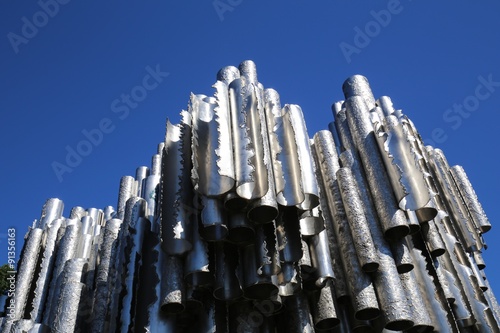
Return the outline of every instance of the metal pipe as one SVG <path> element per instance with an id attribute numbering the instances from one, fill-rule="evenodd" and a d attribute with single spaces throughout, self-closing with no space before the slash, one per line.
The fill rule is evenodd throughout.
<path id="1" fill-rule="evenodd" d="M 190 111 L 192 115 L 192 124 L 193 128 L 192 137 L 192 157 L 193 163 L 192 176 L 194 184 L 194 189 L 203 195 L 210 196 L 219 196 L 227 192 L 233 188 L 235 180 L 231 133 L 229 105 L 228 86 L 224 82 L 218 81 L 212 86 L 216 89 L 215 97 L 207 97 L 203 95 L 197 95 L 191 94 L 190 105 Z"/>
<path id="2" fill-rule="evenodd" d="M 191 221 L 192 215 L 198 213 L 198 208 L 194 206 L 192 184 L 189 170 L 191 170 L 191 130 L 189 126 L 191 116 L 186 112 L 181 112 L 182 120 L 179 125 L 173 125 L 167 120 L 167 125 L 165 143 L 165 152 L 163 156 L 162 171 L 161 207 L 162 247 L 167 254 L 172 255 L 182 255 L 189 251 L 192 245 L 188 240 L 188 236 L 190 233 Z"/>
<path id="3" fill-rule="evenodd" d="M 43 230 L 39 228 L 31 228 L 25 237 L 25 241 L 18 266 L 16 281 L 15 306 L 14 311 L 13 320 L 17 320 L 22 319 L 26 310 L 26 306 L 29 302 L 31 307 L 31 300 L 29 300 L 30 289 L 33 283 L 36 283 L 38 277 L 34 277 L 39 261 L 39 256 L 42 248 Z"/>
<path id="4" fill-rule="evenodd" d="M 449 169 L 452 178 L 462 198 L 476 228 L 480 230 L 481 233 L 486 233 L 491 229 L 491 225 L 483 209 L 471 184 L 462 166 L 454 166 Z"/>
<path id="5" fill-rule="evenodd" d="M 79 329 L 77 322 L 79 314 L 79 307 L 81 300 L 81 298 L 85 285 L 81 282 L 86 271 L 87 267 L 87 259 L 75 258 L 67 261 L 64 268 L 61 293 L 60 293 L 55 312 L 54 320 L 51 324 L 51 332 L 60 333 L 73 332 Z"/>
<path id="6" fill-rule="evenodd" d="M 39 220 L 39 227 L 44 228 L 51 225 L 53 221 L 62 217 L 64 205 L 61 199 L 55 198 L 49 198 L 45 203 L 42 209 L 41 216 Z"/>
<path id="7" fill-rule="evenodd" d="M 30 318 L 36 322 L 41 323 L 43 318 L 43 314 L 47 297 L 54 264 L 56 257 L 57 246 L 56 241 L 59 229 L 63 225 L 64 219 L 60 218 L 55 219 L 55 220 L 45 223 L 45 233 L 44 238 L 45 238 L 43 250 L 41 257 L 40 271 L 36 280 L 36 285 L 34 293 L 34 298 L 32 304 L 32 310 L 30 316 Z M 57 206 L 62 206 L 62 202 L 61 204 Z"/>
<path id="8" fill-rule="evenodd" d="M 369 110 L 363 98 L 358 96 L 354 96 L 346 99 L 347 118 L 356 149 L 359 153 L 366 176 L 369 187 L 385 236 L 389 239 L 397 239 L 406 236 L 409 232 L 409 228 L 404 213 L 398 207 L 393 192 L 392 187 L 387 176 L 375 137 L 374 131 L 370 121 L 367 117 Z"/>
<path id="9" fill-rule="evenodd" d="M 352 236 L 349 230 L 347 219 L 343 204 L 339 186 L 336 176 L 337 171 L 340 167 L 337 154 L 333 147 L 335 147 L 331 133 L 327 131 L 319 131 L 314 137 L 316 153 L 323 180 L 323 185 L 327 194 L 328 204 L 333 214 L 334 231 L 339 242 L 339 246 L 342 253 L 342 259 L 343 268 L 349 290 L 355 311 L 356 318 L 366 320 L 376 318 L 380 312 L 374 288 L 370 277 L 361 269 L 353 243 Z"/>
<path id="10" fill-rule="evenodd" d="M 107 312 L 107 308 L 110 296 L 110 291 L 112 272 L 112 260 L 113 254 L 116 250 L 118 243 L 117 239 L 119 234 L 119 229 L 123 222 L 119 219 L 112 219 L 107 221 L 103 234 L 103 240 L 101 244 L 99 255 L 100 260 L 95 278 L 95 288 L 93 309 L 90 329 L 92 333 L 102 332 L 104 330 Z"/>
<path id="11" fill-rule="evenodd" d="M 143 190 L 145 180 L 149 175 L 149 168 L 146 166 L 141 166 L 136 169 L 136 174 L 135 179 L 137 183 L 137 192 L 134 194 L 137 196 L 142 196 L 142 192 Z"/>
<path id="12" fill-rule="evenodd" d="M 203 227 L 199 230 L 204 239 L 208 241 L 217 241 L 225 239 L 227 237 L 228 231 L 226 219 L 227 219 L 226 213 L 224 210 L 222 202 L 219 199 L 215 198 L 202 197 L 202 202 L 203 208 L 201 212 L 201 221 Z"/>
<path id="13" fill-rule="evenodd" d="M 338 183 L 348 222 L 348 226 L 351 234 L 359 263 L 365 272 L 372 272 L 377 270 L 379 266 L 378 259 L 367 220 L 362 209 L 363 205 L 355 184 L 355 180 L 350 169 L 346 167 L 341 167 L 336 173 Z"/>

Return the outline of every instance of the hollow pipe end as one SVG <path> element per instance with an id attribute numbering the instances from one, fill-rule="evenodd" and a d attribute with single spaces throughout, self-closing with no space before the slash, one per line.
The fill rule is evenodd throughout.
<path id="1" fill-rule="evenodd" d="M 200 229 L 200 233 L 205 240 L 210 241 L 218 241 L 222 240 L 226 238 L 228 234 L 228 230 L 226 226 L 222 224 L 214 224 L 212 225 L 207 225 Z"/>
<path id="2" fill-rule="evenodd" d="M 380 309 L 376 308 L 369 307 L 367 308 L 356 311 L 355 316 L 356 319 L 359 320 L 371 320 L 377 318 L 380 314 Z"/>
<path id="3" fill-rule="evenodd" d="M 398 265 L 397 266 L 397 270 L 399 274 L 402 274 L 410 272 L 412 269 L 413 271 L 414 265 L 411 263 L 402 263 Z"/>
<path id="4" fill-rule="evenodd" d="M 166 303 L 161 305 L 161 311 L 166 314 L 177 314 L 182 312 L 185 310 L 185 306 L 183 304 L 179 303 Z"/>
<path id="5" fill-rule="evenodd" d="M 408 225 L 399 225 L 390 228 L 386 230 L 384 234 L 387 239 L 392 240 L 397 240 L 402 238 L 406 236 L 410 233 L 410 229 Z"/>
<path id="6" fill-rule="evenodd" d="M 260 224 L 268 223 L 273 221 L 278 215 L 278 210 L 276 206 L 262 205 L 258 206 L 256 206 L 249 209 L 247 216 L 252 222 Z"/>
<path id="7" fill-rule="evenodd" d="M 244 295 L 246 298 L 259 300 L 268 299 L 272 297 L 273 295 L 278 294 L 279 289 L 275 284 L 268 282 L 261 283 L 257 283 L 250 286 L 244 288 Z"/>
<path id="8" fill-rule="evenodd" d="M 340 319 L 338 318 L 326 318 L 322 320 L 321 320 L 316 323 L 315 324 L 315 329 L 318 330 L 329 330 L 334 328 L 340 324 Z"/>
<path id="9" fill-rule="evenodd" d="M 386 329 L 396 331 L 404 331 L 409 329 L 413 327 L 414 326 L 414 322 L 412 320 L 408 319 L 399 319 L 397 320 L 389 321 L 385 326 Z"/>
<path id="10" fill-rule="evenodd" d="M 436 217 L 438 213 L 437 209 L 433 207 L 423 207 L 415 211 L 417 217 L 419 222 L 421 223 L 430 221 Z"/>
<path id="11" fill-rule="evenodd" d="M 375 272 L 377 271 L 379 267 L 379 263 L 377 262 L 368 262 L 363 265 L 362 268 L 363 271 L 368 273 Z"/>
<path id="12" fill-rule="evenodd" d="M 253 228 L 249 226 L 239 226 L 241 227 L 230 228 L 228 234 L 228 239 L 232 242 L 236 243 L 237 244 L 244 244 L 253 242 L 255 236 L 255 232 Z"/>

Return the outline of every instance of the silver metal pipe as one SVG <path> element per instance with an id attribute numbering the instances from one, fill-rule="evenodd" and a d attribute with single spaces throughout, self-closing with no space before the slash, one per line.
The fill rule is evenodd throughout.
<path id="1" fill-rule="evenodd" d="M 268 190 L 268 185 L 264 146 L 261 126 L 266 124 L 261 122 L 264 116 L 263 109 L 262 100 L 258 100 L 259 93 L 256 78 L 256 72 L 252 68 L 252 64 L 243 64 L 243 71 L 247 74 L 233 80 L 229 86 L 230 105 L 234 150 L 236 185 L 236 193 L 241 197 L 248 200 L 257 199 L 263 197 Z"/>
<path id="2" fill-rule="evenodd" d="M 209 266 L 210 262 L 209 257 L 209 252 L 206 241 L 200 234 L 199 227 L 198 216 L 192 216 L 194 217 L 192 230 L 191 231 L 192 235 L 190 240 L 193 245 L 191 249 L 187 254 L 184 267 L 184 278 L 187 283 L 195 288 L 206 287 L 211 286 L 213 282 L 213 272 L 210 272 Z"/>
<path id="3" fill-rule="evenodd" d="M 294 263 L 299 262 L 303 255 L 302 251 L 301 236 L 299 228 L 299 221 L 297 216 L 298 212 L 296 207 L 289 207 L 282 209 L 279 216 L 275 221 L 276 227 L 276 231 L 280 261 L 286 263 Z"/>
<path id="4" fill-rule="evenodd" d="M 457 165 L 450 168 L 449 171 L 454 182 L 457 188 L 473 222 L 476 228 L 480 230 L 481 233 L 486 233 L 491 229 L 491 225 L 483 209 L 471 184 L 463 168 L 463 167 Z"/>
<path id="5" fill-rule="evenodd" d="M 407 129 L 403 124 L 402 120 L 392 115 L 385 117 L 383 123 L 375 129 L 375 135 L 387 173 L 398 202 L 399 208 L 403 210 L 420 211 L 419 216 L 425 217 L 426 222 L 433 219 L 438 212 L 434 209 L 426 207 L 430 200 L 431 196 L 428 190 L 424 174 L 419 166 L 422 156 L 416 153 L 411 144 L 414 139 Z"/>
<path id="6" fill-rule="evenodd" d="M 337 181 L 336 174 L 340 167 L 337 154 L 334 148 L 333 138 L 330 132 L 326 131 L 319 131 L 314 137 L 316 153 L 323 180 L 323 184 L 328 200 L 328 204 L 333 214 L 334 231 L 336 235 L 342 255 L 341 259 L 345 276 L 355 311 L 356 318 L 366 320 L 376 318 L 380 312 L 374 288 L 371 279 L 361 268 L 353 243 L 352 236 L 350 232 L 338 182 Z"/>
<path id="7" fill-rule="evenodd" d="M 323 231 L 318 234 L 312 237 L 309 241 L 309 245 L 312 263 L 316 273 L 315 276 L 315 285 L 320 288 L 324 288 L 327 283 L 335 278 L 331 259 L 327 233 L 324 229 Z"/>
<path id="8" fill-rule="evenodd" d="M 42 247 L 43 234 L 44 234 L 43 230 L 39 228 L 31 228 L 28 232 L 25 238 L 25 243 L 21 255 L 21 259 L 18 265 L 16 280 L 15 307 L 14 310 L 13 320 L 23 319 L 27 303 L 31 304 L 30 295 L 30 289 L 33 283 L 36 283 L 37 277 L 34 276 L 39 263 L 39 257 Z"/>
<path id="9" fill-rule="evenodd" d="M 259 274 L 258 257 L 254 244 L 252 244 L 240 248 L 240 261 L 239 270 L 240 268 L 239 276 L 243 286 L 244 296 L 250 299 L 268 299 L 273 295 L 278 293 L 278 279 L 276 275 L 271 275 Z M 261 228 L 270 224 L 260 226 Z"/>
<path id="10" fill-rule="evenodd" d="M 108 303 L 110 298 L 111 284 L 110 278 L 113 276 L 112 271 L 113 263 L 112 261 L 113 253 L 116 253 L 116 249 L 118 244 L 117 240 L 122 222 L 120 219 L 112 219 L 107 221 L 103 234 L 103 240 L 101 244 L 99 255 L 100 260 L 97 268 L 97 272 L 95 276 L 95 286 L 94 300 L 90 329 L 92 333 L 102 332 L 104 330 L 107 312 Z"/>
<path id="11" fill-rule="evenodd" d="M 243 295 L 243 291 L 241 289 L 239 281 L 236 275 L 236 268 L 238 264 L 238 258 L 232 254 L 237 252 L 236 246 L 225 242 L 217 242 L 214 244 L 215 264 L 215 271 L 214 273 L 215 277 L 213 295 L 215 299 L 226 301 L 237 299 Z"/>
<path id="12" fill-rule="evenodd" d="M 116 218 L 123 220 L 125 213 L 125 207 L 128 200 L 131 197 L 137 192 L 135 189 L 135 179 L 131 176 L 123 176 L 120 181 L 120 185 L 119 189 L 118 200 L 116 211 Z"/>
<path id="13" fill-rule="evenodd" d="M 344 81 L 342 86 L 342 90 L 346 99 L 346 100 L 350 97 L 354 96 L 358 96 L 362 97 L 364 101 L 370 110 L 376 106 L 375 99 L 372 92 L 367 78 L 361 75 L 353 75 Z"/>
<path id="14" fill-rule="evenodd" d="M 301 174 L 297 151 L 297 146 L 293 134 L 289 117 L 285 117 L 284 109 L 282 109 L 278 93 L 273 89 L 266 89 L 264 93 L 266 118 L 267 122 L 268 133 L 276 192 L 276 199 L 279 204 L 283 206 L 294 206 L 298 205 L 304 201 L 305 197 L 301 187 Z"/>
<path id="15" fill-rule="evenodd" d="M 234 243 L 239 244 L 243 244 L 247 243 L 252 242 L 255 236 L 255 232 L 253 224 L 249 220 L 244 212 L 240 212 L 236 213 L 230 213 L 228 216 L 228 240 Z"/>
<path id="16" fill-rule="evenodd" d="M 282 319 L 285 321 L 286 332 L 295 333 L 313 333 L 315 332 L 313 320 L 310 310 L 309 304 L 305 294 L 302 292 L 298 293 L 298 294 L 285 298 L 285 305 L 287 309 L 287 314 L 285 318 Z"/>
<path id="17" fill-rule="evenodd" d="M 409 233 L 409 229 L 404 212 L 399 209 L 396 203 L 391 184 L 390 183 L 376 142 L 375 135 L 371 122 L 367 117 L 369 110 L 363 98 L 358 96 L 354 96 L 346 99 L 347 118 L 349 126 L 356 148 L 359 153 L 362 162 L 366 177 L 379 219 L 384 231 L 385 236 L 389 239 L 397 239 L 405 236 Z"/>
<path id="18" fill-rule="evenodd" d="M 86 211 L 83 207 L 77 206 L 76 206 L 72 208 L 70 214 L 69 219 L 75 219 L 79 220 L 88 213 Z"/>
<path id="19" fill-rule="evenodd" d="M 395 241 L 390 244 L 391 248 L 396 267 L 399 274 L 407 273 L 411 271 L 414 267 L 413 260 L 410 253 L 408 246 L 406 236 L 405 238 Z"/>
<path id="20" fill-rule="evenodd" d="M 300 268 L 298 264 L 287 262 L 281 264 L 281 270 L 278 276 L 279 296 L 290 296 L 295 294 L 301 289 L 302 285 L 302 280 L 300 272 Z"/>
<path id="21" fill-rule="evenodd" d="M 411 317 L 409 304 L 400 281 L 391 251 L 388 243 L 384 236 L 381 224 L 377 218 L 376 207 L 372 201 L 366 177 L 361 167 L 360 158 L 355 150 L 350 150 L 352 154 L 341 154 L 343 165 L 350 167 L 356 180 L 357 189 L 360 194 L 372 237 L 379 259 L 379 267 L 373 277 L 373 282 L 377 292 L 378 299 L 385 323 L 392 327 L 407 327 L 411 325 Z M 337 114 L 338 117 L 336 123 L 340 137 L 345 148 L 354 147 L 353 139 L 347 124 L 347 119 L 342 117 L 343 113 L 342 111 Z M 331 142 L 328 146 L 333 146 Z"/>
<path id="22" fill-rule="evenodd" d="M 318 234 L 324 230 L 325 228 L 323 217 L 321 215 L 319 207 L 318 206 L 310 210 L 307 210 L 302 213 L 299 218 L 300 230 L 301 235 L 305 237 L 310 237 Z"/>
<path id="23" fill-rule="evenodd" d="M 53 268 L 56 257 L 57 246 L 56 241 L 59 229 L 64 222 L 64 219 L 60 218 L 56 218 L 55 220 L 45 223 L 45 233 L 44 238 L 45 238 L 43 250 L 41 253 L 41 258 L 40 271 L 36 280 L 36 285 L 34 293 L 34 298 L 32 304 L 32 310 L 30 316 L 31 319 L 38 323 L 42 322 L 45 305 L 48 294 Z"/>
<path id="24" fill-rule="evenodd" d="M 52 316 L 54 311 L 50 311 L 55 305 L 62 286 L 62 274 L 66 262 L 75 257 L 78 245 L 78 238 L 80 235 L 80 223 L 74 219 L 73 223 L 67 223 L 64 234 L 59 243 L 55 260 L 52 272 L 52 279 L 51 277 L 49 292 L 44 313 L 43 324 L 49 325 L 53 320 Z"/>
<path id="25" fill-rule="evenodd" d="M 212 86 L 216 89 L 215 97 L 207 97 L 203 95 L 197 95 L 191 94 L 189 111 L 192 113 L 192 125 L 193 129 L 192 136 L 192 157 L 193 163 L 192 176 L 195 190 L 201 194 L 207 196 L 219 196 L 227 192 L 233 188 L 235 180 L 231 133 L 229 105 L 228 87 L 224 82 L 218 81 Z"/>
<path id="26" fill-rule="evenodd" d="M 142 196 L 142 193 L 144 185 L 145 180 L 149 175 L 149 168 L 146 166 L 141 166 L 136 169 L 136 174 L 135 179 L 137 183 L 137 191 L 134 195 L 138 196 Z"/>
<path id="27" fill-rule="evenodd" d="M 128 260 L 124 271 L 120 273 L 125 276 L 124 287 L 122 290 L 122 296 L 120 308 L 120 324 L 117 328 L 122 332 L 129 332 L 134 330 L 134 319 L 137 314 L 136 312 L 141 310 L 136 308 L 137 304 L 137 300 L 141 295 L 138 293 L 140 280 L 138 279 L 141 268 L 143 255 L 144 234 L 150 229 L 150 222 L 146 218 L 138 217 L 133 226 L 130 226 L 129 235 L 127 242 L 127 254 Z"/>
<path id="28" fill-rule="evenodd" d="M 203 208 L 201 212 L 201 216 L 202 228 L 199 230 L 204 239 L 208 241 L 218 241 L 222 240 L 226 238 L 228 233 L 227 222 L 227 216 L 224 210 L 222 202 L 218 198 L 214 198 L 202 197 L 202 204 Z"/>
<path id="29" fill-rule="evenodd" d="M 335 300 L 334 292 L 333 288 L 333 284 L 330 279 L 321 289 L 312 292 L 310 299 L 311 310 L 313 318 L 314 326 L 316 330 L 330 330 L 341 323 L 336 309 L 337 307 Z"/>
<path id="30" fill-rule="evenodd" d="M 152 155 L 151 162 L 151 166 L 150 171 L 148 175 L 161 175 L 162 157 L 162 151 L 161 151 L 156 154 Z M 164 147 L 164 142 L 163 145 Z"/>
<path id="31" fill-rule="evenodd" d="M 428 161 L 433 172 L 433 176 L 438 186 L 441 194 L 441 198 L 445 202 L 447 210 L 453 220 L 456 230 L 460 233 L 459 237 L 466 249 L 475 250 L 480 250 L 483 246 L 483 245 L 472 223 L 468 217 L 468 213 L 462 203 L 458 192 L 453 182 L 449 173 L 449 167 L 446 159 L 442 151 L 438 149 L 433 149 L 428 145 L 427 150 Z"/>
<path id="32" fill-rule="evenodd" d="M 44 228 L 51 225 L 54 220 L 61 218 L 64 208 L 64 204 L 60 199 L 56 198 L 51 198 L 46 201 L 42 209 L 41 216 L 39 220 L 39 227 Z"/>
<path id="33" fill-rule="evenodd" d="M 161 212 L 162 247 L 167 254 L 172 255 L 182 255 L 189 251 L 192 245 L 188 240 L 190 230 L 192 215 L 197 213 L 198 209 L 195 205 L 193 198 L 193 193 L 190 173 L 191 167 L 191 131 L 189 124 L 191 123 L 190 116 L 187 112 L 181 112 L 182 119 L 180 125 L 173 125 L 167 120 L 167 126 L 165 142 L 165 153 L 163 157 L 162 171 Z"/>
<path id="34" fill-rule="evenodd" d="M 351 170 L 345 166 L 337 170 L 336 175 L 342 199 L 345 209 L 346 216 L 349 223 L 348 224 L 353 241 L 359 263 L 365 272 L 372 272 L 377 270 L 379 266 L 377 253 L 373 242 L 370 229 L 366 217 L 362 208 L 363 204 L 356 186 L 354 177 Z"/>
<path id="35" fill-rule="evenodd" d="M 161 290 L 160 298 L 161 300 L 161 311 L 167 314 L 176 314 L 184 311 L 186 298 L 184 281 L 183 276 L 183 264 L 181 258 L 174 256 L 170 256 L 162 256 L 162 267 Z"/>
<path id="36" fill-rule="evenodd" d="M 51 325 L 52 332 L 62 333 L 78 331 L 77 321 L 79 314 L 81 298 L 85 285 L 81 282 L 86 271 L 87 267 L 87 259 L 75 258 L 67 261 L 64 268 L 61 293 L 60 293 L 55 312 L 54 320 Z"/>

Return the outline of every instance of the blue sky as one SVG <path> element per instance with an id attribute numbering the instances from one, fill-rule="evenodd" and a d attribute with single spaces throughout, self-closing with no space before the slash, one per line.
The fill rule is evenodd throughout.
<path id="1" fill-rule="evenodd" d="M 333 121 L 330 105 L 343 97 L 341 85 L 348 76 L 359 74 L 367 76 L 376 97 L 386 95 L 413 120 L 426 142 L 443 149 L 451 165 L 460 164 L 464 167 L 494 228 L 485 237 L 490 248 L 484 254 L 487 265 L 486 272 L 495 290 L 500 290 L 500 269 L 495 263 L 500 255 L 500 246 L 496 243 L 500 236 L 498 192 L 500 181 L 497 170 L 500 108 L 500 3 L 496 1 L 464 1 L 430 2 L 405 0 L 397 1 L 252 1 L 246 0 L 121 2 L 41 1 L 0 3 L 0 140 L 2 181 L 0 231 L 0 263 L 7 262 L 5 233 L 10 226 L 17 228 L 18 251 L 29 224 L 39 216 L 46 198 L 57 197 L 64 201 L 66 217 L 73 206 L 94 207 L 115 206 L 120 176 L 135 174 L 136 167 L 149 164 L 158 143 L 164 139 L 166 117 L 177 123 L 180 110 L 186 107 L 190 92 L 210 94 L 219 68 L 249 59 L 256 61 L 260 82 L 280 92 L 282 103 L 295 103 L 303 107 L 310 136 Z M 79 149 L 89 153 L 68 165 L 66 160 L 69 149 Z M 97 128 L 102 132 L 90 147 L 80 143 Z M 57 162 L 69 166 L 58 176 L 54 169 Z M 132 94 L 136 101 L 125 99 Z"/>

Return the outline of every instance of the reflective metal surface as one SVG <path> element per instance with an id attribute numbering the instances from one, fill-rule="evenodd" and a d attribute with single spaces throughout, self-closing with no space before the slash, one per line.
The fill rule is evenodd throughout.
<path id="1" fill-rule="evenodd" d="M 375 99 L 367 79 L 359 74 L 347 79 L 342 87 L 345 100 L 333 103 L 334 122 L 310 138 L 303 115 L 315 112 L 293 104 L 281 104 L 278 92 L 259 83 L 255 63 L 246 60 L 237 67 L 227 66 L 218 71 L 213 96 L 193 94 L 177 125 L 167 122 L 165 139 L 153 151 L 150 167 L 142 166 L 120 180 L 117 207 L 93 208 L 73 207 L 65 219 L 61 199 L 51 198 L 44 204 L 40 218 L 27 232 L 17 271 L 12 312 L 9 298 L 1 297 L 0 332 L 231 332 L 266 333 L 289 332 L 376 332 L 450 332 L 454 333 L 499 332 L 500 308 L 485 274 L 488 270 L 481 253 L 486 249 L 484 236 L 492 227 L 462 166 L 450 167 L 442 150 L 425 145 L 412 121 L 386 95 Z"/>

